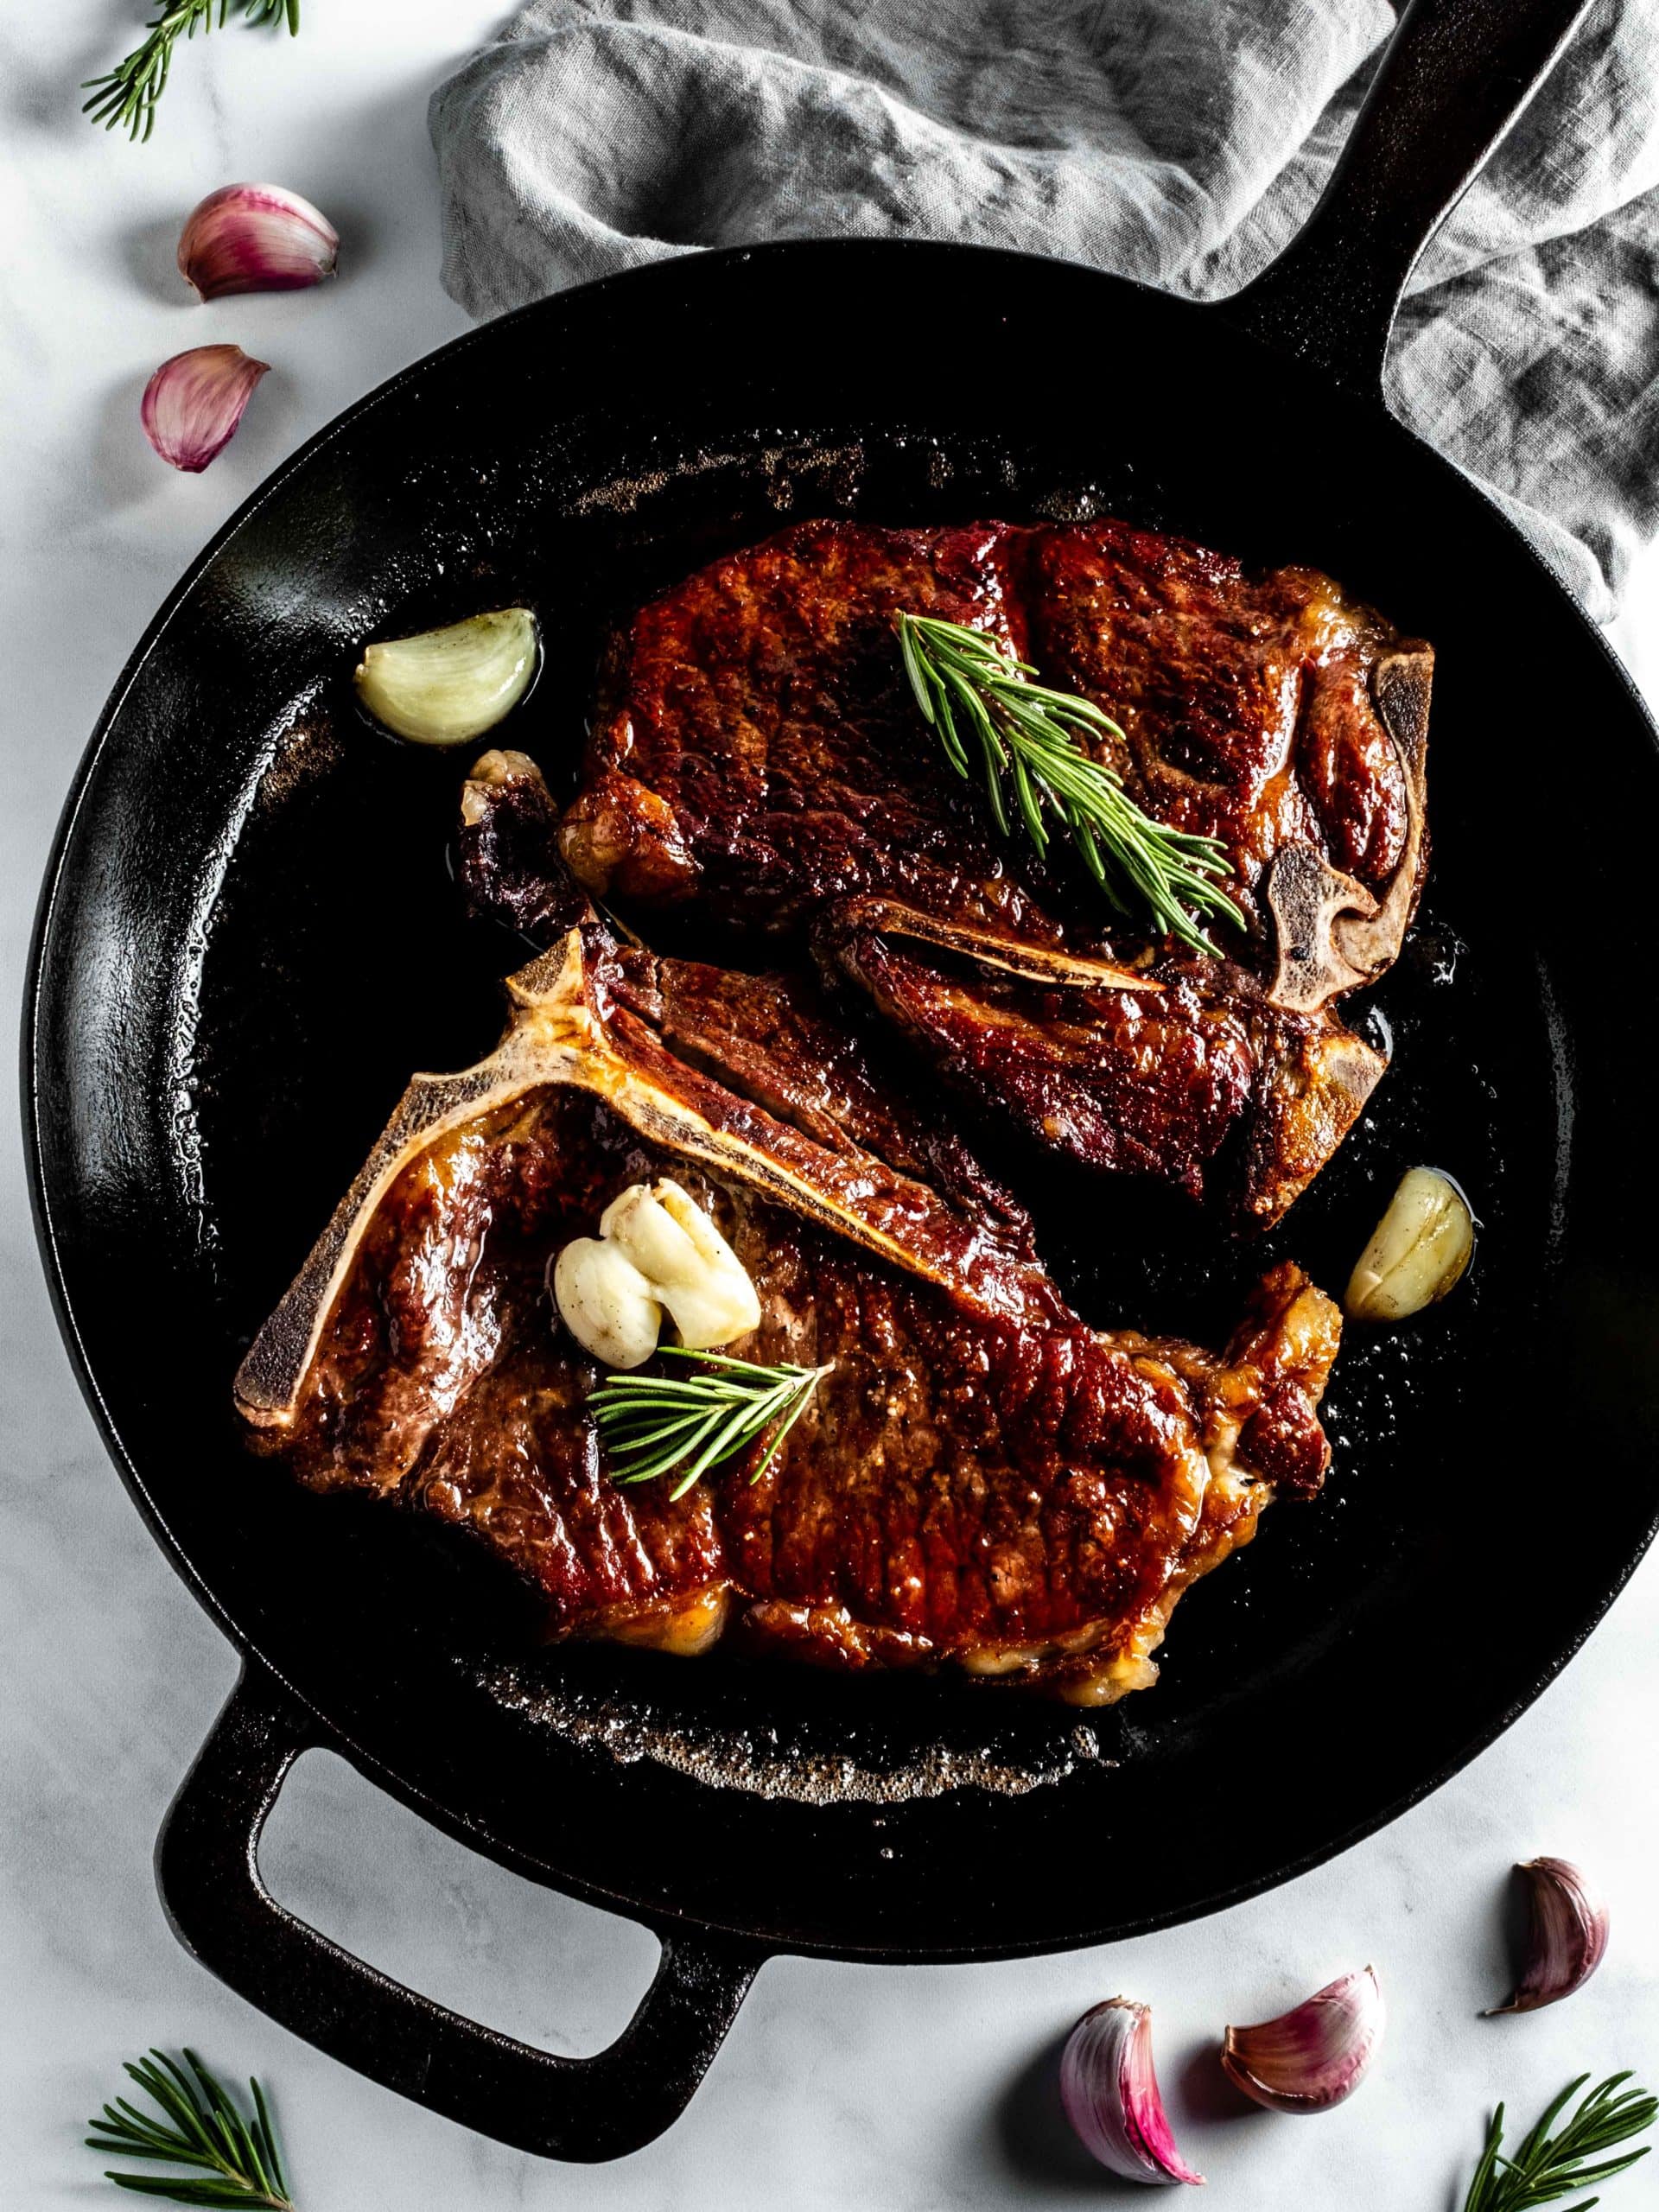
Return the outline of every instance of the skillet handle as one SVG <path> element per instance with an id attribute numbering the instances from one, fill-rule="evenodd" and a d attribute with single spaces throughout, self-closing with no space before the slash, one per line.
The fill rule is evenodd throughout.
<path id="1" fill-rule="evenodd" d="M 303 1750 L 328 1740 L 307 1712 L 270 1675 L 250 1662 L 170 1807 L 156 1843 L 156 1872 L 162 1904 L 175 1933 L 201 1962 L 269 2017 L 362 2074 L 461 2124 L 531 2154 L 585 2163 L 620 2157 L 653 2140 L 681 2114 L 718 2049 L 766 1951 L 762 1946 L 710 1933 L 661 1927 L 662 1961 L 631 2022 L 609 2048 L 588 2060 L 559 2056 L 524 2044 L 448 2010 L 386 1977 L 287 1911 L 267 1891 L 257 1867 L 257 1842 L 288 1770 Z"/>
<path id="2" fill-rule="evenodd" d="M 1590 5 L 1590 0 L 1411 0 L 1389 45 L 1324 194 L 1302 232 L 1268 270 L 1226 304 L 1225 312 L 1256 336 L 1323 369 L 1342 386 L 1370 398 L 1380 391 L 1389 333 L 1407 282 L 1425 246 L 1532 97 Z"/>

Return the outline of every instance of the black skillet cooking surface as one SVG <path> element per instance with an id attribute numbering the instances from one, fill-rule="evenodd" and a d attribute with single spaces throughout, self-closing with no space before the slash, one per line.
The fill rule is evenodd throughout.
<path id="1" fill-rule="evenodd" d="M 248 1673 L 175 1807 L 160 1856 L 168 1910 L 204 1960 L 283 2023 L 391 2086 L 527 2149 L 593 2158 L 649 2140 L 683 2104 L 769 1950 L 887 1960 L 988 1958 L 1099 1942 L 1195 1916 L 1285 1878 L 1380 1826 L 1455 1770 L 1539 1694 L 1641 1556 L 1659 1509 L 1655 1197 L 1639 1160 L 1650 1111 L 1624 977 L 1649 918 L 1618 830 L 1659 811 L 1652 729 L 1599 639 L 1478 493 L 1386 417 L 1373 395 L 1388 320 L 1411 257 L 1577 10 L 1479 4 L 1419 10 L 1328 201 L 1289 257 L 1229 315 L 1038 259 L 926 244 L 794 245 L 676 261 L 541 303 L 446 348 L 341 417 L 249 503 L 162 609 L 95 735 L 48 874 L 28 1018 L 40 1229 L 67 1338 L 124 1478 L 183 1573 L 247 1656 Z M 232 1372 L 414 1069 L 458 1066 L 493 1042 L 516 944 L 462 920 L 447 856 L 465 761 L 391 745 L 355 717 L 347 679 L 360 641 L 511 601 L 539 608 L 549 648 L 538 688 L 499 736 L 569 775 L 607 614 L 791 518 L 841 513 L 892 522 L 1103 513 L 1185 531 L 1262 563 L 1314 563 L 1437 645 L 1428 898 L 1404 957 L 1372 1000 L 1397 1055 L 1363 1124 L 1273 1242 L 1338 1290 L 1402 1168 L 1427 1159 L 1460 1177 L 1484 1224 L 1474 1274 L 1446 1306 L 1390 1334 L 1350 1336 L 1328 1403 L 1336 1465 L 1319 1502 L 1274 1509 L 1256 1544 L 1182 1603 L 1155 1691 L 1093 1717 L 962 1681 L 842 1681 L 715 1656 L 694 1664 L 598 1647 L 534 1655 L 514 1590 L 393 1514 L 310 1497 L 241 1452 L 229 1406 Z M 403 1992 L 283 1913 L 257 1885 L 251 1840 L 295 1754 L 327 1743 L 429 1818 L 507 1865 L 657 1928 L 664 1967 L 621 2042 L 588 2063 L 531 2051 Z M 1217 1335 L 1263 1259 L 1125 1193 L 1004 1159 L 1033 1197 L 1055 1268 L 1092 1319 Z"/>

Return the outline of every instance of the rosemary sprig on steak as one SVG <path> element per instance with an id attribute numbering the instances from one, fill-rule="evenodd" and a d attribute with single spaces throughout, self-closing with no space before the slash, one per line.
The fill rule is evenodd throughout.
<path id="1" fill-rule="evenodd" d="M 1640 2088 L 1624 2089 L 1631 2075 L 1627 2071 L 1614 2075 L 1589 2093 L 1556 2135 L 1549 2133 L 1561 2111 L 1590 2077 L 1582 2075 L 1560 2093 L 1511 2158 L 1502 2152 L 1504 2108 L 1500 2103 L 1493 2117 L 1487 2143 L 1465 2200 L 1464 2212 L 1522 2212 L 1588 2187 L 1598 2187 L 1646 2155 L 1649 2145 L 1611 2158 L 1603 2155 L 1653 2126 L 1659 2101 Z M 1598 2197 L 1579 2202 L 1573 2212 L 1587 2212 Z"/>
<path id="2" fill-rule="evenodd" d="M 110 2170 L 105 2177 L 127 2191 L 203 2207 L 245 2208 L 245 2212 L 295 2212 L 270 2113 L 258 2082 L 249 2082 L 253 2113 L 245 2116 L 215 2075 L 194 2052 L 186 2049 L 183 2066 L 157 2049 L 124 2070 L 159 2109 L 159 2116 L 142 2111 L 124 2097 L 105 2106 L 86 2142 L 95 2151 L 185 2171 L 175 2175 L 149 2175 Z"/>
<path id="3" fill-rule="evenodd" d="M 1089 700 L 1038 684 L 1032 666 L 1012 658 L 989 633 L 941 619 L 900 612 L 895 621 L 906 673 L 918 705 L 959 775 L 972 780 L 976 755 L 997 827 L 1006 836 L 1011 829 L 1005 785 L 1011 779 L 1021 818 L 1039 855 L 1047 853 L 1051 814 L 1068 835 L 1115 910 L 1128 918 L 1143 906 L 1157 928 L 1195 949 L 1211 950 L 1198 920 L 1209 914 L 1241 925 L 1237 907 L 1219 883 L 1232 873 L 1221 840 L 1157 823 L 1128 797 L 1118 772 L 1084 751 L 1075 733 L 1090 729 L 1122 740 L 1120 726 Z"/>
<path id="4" fill-rule="evenodd" d="M 678 1499 L 709 1471 L 740 1455 L 776 1423 L 775 1432 L 749 1479 L 758 1483 L 811 1397 L 827 1368 L 808 1369 L 788 1363 L 761 1367 L 728 1356 L 665 1345 L 658 1348 L 664 1356 L 695 1363 L 703 1371 L 683 1376 L 613 1372 L 589 1395 L 588 1402 L 615 1482 L 632 1484 L 679 1475 L 671 1497 Z"/>

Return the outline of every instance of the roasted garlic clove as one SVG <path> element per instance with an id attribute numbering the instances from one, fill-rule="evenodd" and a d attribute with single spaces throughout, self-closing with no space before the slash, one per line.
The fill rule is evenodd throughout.
<path id="1" fill-rule="evenodd" d="M 1351 1319 L 1389 1323 L 1404 1319 L 1445 1296 L 1465 1274 L 1473 1250 L 1475 1220 L 1463 1190 L 1452 1178 L 1438 1169 L 1417 1166 L 1406 1173 L 1351 1275 L 1343 1302 Z"/>
<path id="2" fill-rule="evenodd" d="M 1118 1996 L 1094 2007 L 1079 2020 L 1065 2044 L 1060 2064 L 1060 2094 L 1068 2119 L 1083 2144 L 1101 2164 L 1120 2177 L 1147 2183 L 1203 2183 L 1203 2177 L 1186 2166 L 1178 2152 L 1161 2101 L 1151 2050 L 1151 2014 L 1148 2007 Z"/>
<path id="3" fill-rule="evenodd" d="M 368 712 L 393 734 L 414 742 L 438 746 L 470 742 L 499 723 L 524 696 L 537 671 L 539 647 L 536 618 L 530 610 L 518 607 L 485 613 L 435 630 L 366 646 L 354 677 L 359 699 Z"/>
<path id="4" fill-rule="evenodd" d="M 178 269 L 204 302 L 230 294 L 308 288 L 334 274 L 340 238 L 327 218 L 308 200 L 282 186 L 238 182 L 219 188 L 199 203 L 186 221 L 177 251 Z"/>
<path id="5" fill-rule="evenodd" d="M 664 1178 L 652 1186 L 633 1185 L 612 1203 L 601 1220 L 601 1236 L 613 1239 L 648 1281 L 673 1319 L 681 1345 L 689 1350 L 703 1350 L 728 1344 L 760 1325 L 760 1302 L 750 1276 L 709 1217 L 679 1185 Z"/>
<path id="6" fill-rule="evenodd" d="M 1370 1967 L 1338 1980 L 1276 2019 L 1252 2026 L 1226 2029 L 1221 2054 L 1223 2068 L 1236 2086 L 1259 2104 L 1279 2112 L 1301 2115 L 1327 2110 L 1346 2099 L 1361 2082 L 1380 2044 L 1385 2022 L 1385 2005 L 1374 1970 Z"/>
<path id="7" fill-rule="evenodd" d="M 183 473 L 201 473 L 232 437 L 255 387 L 269 370 L 270 365 L 246 354 L 240 346 L 228 343 L 198 346 L 170 358 L 152 374 L 141 401 L 141 422 L 146 435 L 160 457 Z"/>
<path id="8" fill-rule="evenodd" d="M 559 1314 L 578 1343 L 594 1357 L 613 1369 L 632 1370 L 643 1365 L 657 1350 L 663 1310 L 650 1284 L 616 1244 L 604 1238 L 574 1240 L 558 1254 L 551 1273 L 552 1289 Z"/>
<path id="9" fill-rule="evenodd" d="M 1543 1856 L 1516 1868 L 1530 1882 L 1529 1955 L 1520 1985 L 1507 2004 L 1491 2009 L 1487 2017 L 1538 2010 L 1574 1993 L 1596 1971 L 1607 1950 L 1611 1919 L 1607 1906 L 1592 1897 L 1581 1870 L 1567 1861 Z"/>
<path id="10" fill-rule="evenodd" d="M 613 1368 L 631 1369 L 642 1365 L 657 1348 L 664 1308 L 671 1318 L 682 1348 L 697 1351 L 728 1344 L 760 1325 L 760 1305 L 750 1276 L 712 1221 L 681 1186 L 665 1179 L 630 1186 L 612 1201 L 601 1217 L 599 1238 L 577 1239 L 561 1251 L 553 1268 L 552 1287 L 560 1314 L 582 1346 Z"/>

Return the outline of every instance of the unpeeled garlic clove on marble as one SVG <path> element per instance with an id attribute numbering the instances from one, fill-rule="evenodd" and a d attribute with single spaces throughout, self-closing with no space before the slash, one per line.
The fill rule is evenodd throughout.
<path id="1" fill-rule="evenodd" d="M 749 1274 L 710 1218 L 681 1186 L 664 1178 L 652 1186 L 632 1185 L 608 1206 L 600 1224 L 601 1236 L 613 1240 L 645 1277 L 673 1319 L 681 1345 L 689 1350 L 703 1350 L 728 1344 L 760 1325 L 760 1305 Z"/>
<path id="2" fill-rule="evenodd" d="M 397 736 L 418 743 L 443 747 L 471 741 L 498 724 L 524 696 L 537 671 L 539 651 L 537 620 L 530 609 L 517 607 L 486 612 L 436 629 L 366 646 L 353 678 L 359 702 L 374 718 Z"/>
<path id="3" fill-rule="evenodd" d="M 187 219 L 178 245 L 178 268 L 204 302 L 234 294 L 305 288 L 336 273 L 339 238 L 332 224 L 310 201 L 285 188 L 263 183 L 236 183 L 219 188 L 200 202 Z"/>
<path id="4" fill-rule="evenodd" d="M 1067 2118 L 1085 2147 L 1103 2165 L 1120 2177 L 1143 2183 L 1203 2184 L 1203 2177 L 1186 2166 L 1178 2151 L 1164 2110 L 1153 2062 L 1150 2007 L 1118 1996 L 1095 2006 L 1077 2022 L 1065 2044 L 1060 2064 L 1060 2092 Z"/>
<path id="5" fill-rule="evenodd" d="M 1465 1273 L 1473 1250 L 1475 1222 L 1466 1196 L 1452 1178 L 1433 1167 L 1415 1166 L 1406 1173 L 1351 1275 L 1343 1302 L 1349 1318 L 1358 1321 L 1390 1322 L 1403 1319 L 1446 1295 Z"/>
<path id="6" fill-rule="evenodd" d="M 1252 2026 L 1225 2029 L 1221 2056 L 1224 2069 L 1240 2091 L 1269 2109 L 1294 2114 L 1314 2113 L 1332 2108 L 1358 2088 L 1381 2043 L 1387 2012 L 1376 1974 L 1370 1967 L 1339 1978 L 1280 2018 Z"/>
<path id="7" fill-rule="evenodd" d="M 1529 1882 L 1529 1954 L 1520 1985 L 1507 2004 L 1490 2010 L 1487 2018 L 1540 2009 L 1574 1993 L 1596 1971 L 1605 1954 L 1611 1932 L 1608 1908 L 1592 1896 L 1581 1870 L 1569 1862 L 1546 1855 L 1516 1867 Z"/>
<path id="8" fill-rule="evenodd" d="M 251 393 L 270 365 L 251 357 L 235 344 L 213 344 L 189 349 L 164 361 L 150 378 L 141 402 L 141 423 L 156 452 L 173 467 L 186 473 L 201 473 L 219 453 L 235 432 Z"/>

